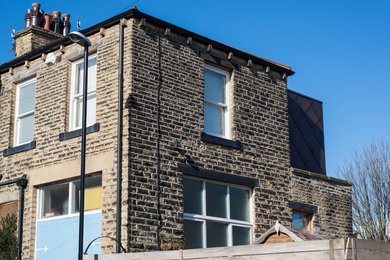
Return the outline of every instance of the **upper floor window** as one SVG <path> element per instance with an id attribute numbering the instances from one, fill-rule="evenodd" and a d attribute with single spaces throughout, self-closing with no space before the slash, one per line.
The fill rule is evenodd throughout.
<path id="1" fill-rule="evenodd" d="M 17 85 L 16 101 L 15 120 L 14 146 L 22 145 L 29 142 L 33 140 L 34 113 L 35 111 L 35 96 L 36 82 L 35 78 L 21 83 Z"/>
<path id="2" fill-rule="evenodd" d="M 70 130 L 80 129 L 82 125 L 82 109 L 83 87 L 84 65 L 83 59 L 77 61 L 72 64 L 72 71 L 71 94 L 71 98 L 70 105 L 71 103 L 70 114 Z M 87 126 L 93 125 L 96 120 L 96 79 L 97 55 L 91 55 L 88 60 L 88 86 L 87 109 Z"/>
<path id="3" fill-rule="evenodd" d="M 204 75 L 204 131 L 209 134 L 214 135 L 225 138 L 230 138 L 230 123 L 229 112 L 230 108 L 229 99 L 230 92 L 229 88 L 230 82 L 230 76 L 228 72 L 205 64 Z"/>
<path id="4" fill-rule="evenodd" d="M 248 188 L 224 184 L 225 183 L 212 182 L 189 178 L 183 178 L 184 207 L 184 235 L 186 248 L 199 248 L 240 245 L 246 245 L 251 243 L 252 237 L 252 228 L 250 212 L 251 196 L 251 192 Z"/>

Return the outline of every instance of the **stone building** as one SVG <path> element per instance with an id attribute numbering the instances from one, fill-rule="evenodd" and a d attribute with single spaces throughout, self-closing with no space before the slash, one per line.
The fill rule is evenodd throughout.
<path id="1" fill-rule="evenodd" d="M 85 246 L 98 236 L 105 236 L 91 244 L 88 253 L 115 253 L 117 246 L 113 238 L 119 238 L 122 246 L 128 251 L 158 250 L 165 239 L 175 238 L 183 240 L 188 248 L 249 244 L 274 225 L 276 219 L 285 226 L 306 230 L 324 238 L 349 237 L 352 232 L 350 183 L 326 176 L 322 119 L 322 103 L 287 89 L 287 78 L 294 74 L 292 68 L 223 44 L 150 16 L 134 8 L 81 31 L 91 42 L 88 73 L 88 112 L 85 208 Z M 26 175 L 28 180 L 23 207 L 23 258 L 52 259 L 62 255 L 68 259 L 77 255 L 80 159 L 81 84 L 83 73 L 83 48 L 70 40 L 61 20 L 57 13 L 44 20 L 38 4 L 26 16 L 26 28 L 15 34 L 15 58 L 0 66 L 0 169 L 4 182 Z M 14 185 L 0 186 L 0 206 L 18 200 L 18 187 Z M 117 200 L 120 211 L 117 215 Z"/>

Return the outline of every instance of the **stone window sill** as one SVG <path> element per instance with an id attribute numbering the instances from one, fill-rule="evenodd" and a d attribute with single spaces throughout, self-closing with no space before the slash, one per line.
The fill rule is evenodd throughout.
<path id="1" fill-rule="evenodd" d="M 63 141 L 78 137 L 79 137 L 82 135 L 82 131 L 81 129 L 77 129 L 69 132 L 60 133 L 59 136 L 59 141 Z M 99 123 L 95 123 L 95 124 L 90 126 L 86 128 L 86 133 L 89 134 L 94 132 L 98 132 L 100 129 L 100 125 Z"/>
<path id="2" fill-rule="evenodd" d="M 35 142 L 34 140 L 29 143 L 21 145 L 15 147 L 11 147 L 3 151 L 3 156 L 6 157 L 14 154 L 19 153 L 33 149 L 36 147 L 36 140 Z"/>
<path id="3" fill-rule="evenodd" d="M 207 142 L 217 144 L 224 146 L 233 148 L 237 149 L 241 149 L 242 145 L 240 141 L 235 140 L 231 140 L 216 136 L 208 134 L 204 132 L 202 132 L 201 135 L 201 140 Z"/>

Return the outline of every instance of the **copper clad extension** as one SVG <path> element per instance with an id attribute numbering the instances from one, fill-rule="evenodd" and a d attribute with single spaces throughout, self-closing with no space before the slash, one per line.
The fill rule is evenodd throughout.
<path id="1" fill-rule="evenodd" d="M 47 13 L 40 9 L 41 5 L 38 3 L 33 3 L 31 9 L 27 9 L 24 19 L 25 19 L 25 29 L 31 26 L 35 26 L 43 28 L 57 33 L 66 36 L 69 34 L 71 26 L 70 19 L 70 14 L 63 14 L 61 19 L 61 11 L 55 11 L 51 14 Z"/>

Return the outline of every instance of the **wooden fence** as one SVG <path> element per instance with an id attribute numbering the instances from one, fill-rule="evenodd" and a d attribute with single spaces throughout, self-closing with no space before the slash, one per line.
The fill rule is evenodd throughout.
<path id="1" fill-rule="evenodd" d="M 305 260 L 332 260 L 379 259 L 390 259 L 390 243 L 373 241 L 360 240 L 352 239 L 319 240 L 313 241 L 267 244 L 242 246 L 225 247 L 201 249 L 197 249 L 166 251 L 142 252 L 134 253 L 114 254 L 92 255 L 84 256 L 84 260 L 134 260 L 138 259 L 147 260 L 159 260 L 210 259 L 217 259 L 221 260 L 226 259 L 242 260 L 252 259 L 267 260 L 271 259 L 290 260 L 294 259 Z"/>

